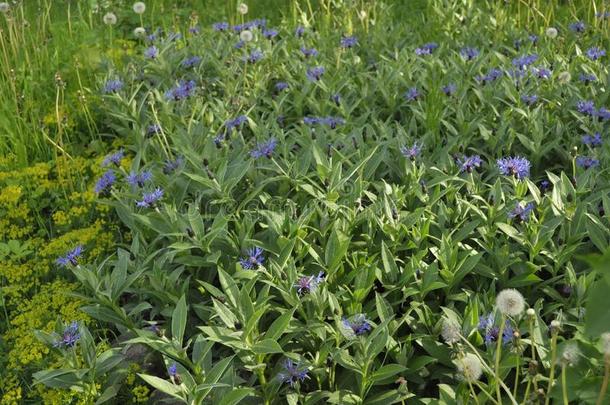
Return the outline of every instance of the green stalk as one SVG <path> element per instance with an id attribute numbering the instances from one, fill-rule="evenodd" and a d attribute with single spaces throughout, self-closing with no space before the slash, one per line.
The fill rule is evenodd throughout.
<path id="1" fill-rule="evenodd" d="M 499 382 L 501 380 L 499 371 L 501 355 L 502 347 L 502 336 L 504 331 L 505 325 L 505 317 L 506 316 L 502 315 L 499 332 L 498 333 L 496 353 L 495 360 L 494 374 L 496 381 L 495 387 L 496 389 L 497 402 L 501 404 L 502 403 L 500 387 Z"/>
<path id="2" fill-rule="evenodd" d="M 563 401 L 564 405 L 569 405 L 566 382 L 566 367 L 565 363 L 562 367 L 561 379 L 562 381 L 562 391 Z"/>
<path id="3" fill-rule="evenodd" d="M 552 331 L 551 348 L 551 368 L 550 372 L 548 386 L 545 401 L 545 405 L 549 405 L 550 401 L 550 394 L 554 381 L 554 375 L 556 358 L 557 338 L 557 331 Z"/>
<path id="4" fill-rule="evenodd" d="M 610 355 L 606 355 L 605 358 L 605 369 L 604 376 L 601 389 L 600 388 L 600 393 L 596 402 L 596 405 L 602 405 L 609 384 L 610 376 Z"/>

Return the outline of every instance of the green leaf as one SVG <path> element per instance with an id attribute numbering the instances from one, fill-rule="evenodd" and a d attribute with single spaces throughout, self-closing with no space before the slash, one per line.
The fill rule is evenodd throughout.
<path id="1" fill-rule="evenodd" d="M 374 384 L 381 382 L 398 374 L 406 370 L 406 367 L 398 364 L 388 364 L 383 366 L 377 370 L 372 374 L 371 379 Z"/>
<path id="2" fill-rule="evenodd" d="M 329 275 L 333 273 L 338 268 L 346 253 L 350 242 L 350 238 L 335 227 L 333 229 L 325 249 L 325 263 Z"/>
<path id="3" fill-rule="evenodd" d="M 592 337 L 596 338 L 603 333 L 610 331 L 610 312 L 608 309 L 608 294 L 610 290 L 610 283 L 604 278 L 600 278 L 593 283 L 589 289 L 585 315 L 585 333 Z"/>
<path id="4" fill-rule="evenodd" d="M 181 346 L 183 340 L 187 319 L 187 310 L 186 299 L 184 294 L 180 299 L 175 308 L 172 314 L 171 327 L 172 336 Z"/>
<path id="5" fill-rule="evenodd" d="M 250 388 L 238 388 L 234 389 L 227 394 L 223 395 L 221 400 L 216 404 L 221 405 L 234 405 L 240 403 L 241 400 L 254 393 L 254 390 Z"/>
<path id="6" fill-rule="evenodd" d="M 158 377 L 144 374 L 137 373 L 141 378 L 153 387 L 173 397 L 180 399 L 185 399 L 180 395 L 181 391 L 181 387 L 174 384 Z"/>
<path id="7" fill-rule="evenodd" d="M 282 353 L 283 351 L 281 347 L 275 340 L 269 339 L 265 339 L 261 341 L 254 344 L 252 348 L 252 351 L 257 354 L 263 354 Z"/>
<path id="8" fill-rule="evenodd" d="M 276 340 L 280 338 L 282 334 L 284 334 L 294 313 L 295 309 L 293 309 L 286 312 L 280 316 L 271 324 L 269 328 L 265 334 L 266 339 Z"/>

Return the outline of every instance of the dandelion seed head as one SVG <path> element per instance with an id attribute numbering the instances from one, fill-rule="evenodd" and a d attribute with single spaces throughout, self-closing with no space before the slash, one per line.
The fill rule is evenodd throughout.
<path id="1" fill-rule="evenodd" d="M 601 335 L 602 351 L 606 356 L 610 356 L 610 332 L 606 332 Z"/>
<path id="2" fill-rule="evenodd" d="M 503 315 L 512 316 L 517 316 L 523 312 L 525 308 L 525 301 L 521 293 L 514 289 L 503 289 L 498 295 L 496 299 L 496 304 L 499 310 Z"/>
<path id="3" fill-rule="evenodd" d="M 455 322 L 445 318 L 442 325 L 441 335 L 444 341 L 449 344 L 453 344 L 459 342 L 460 338 L 460 327 Z"/>
<path id="4" fill-rule="evenodd" d="M 115 25 L 117 22 L 117 18 L 115 14 L 111 12 L 107 12 L 103 17 L 103 20 L 104 24 L 109 25 Z"/>
<path id="5" fill-rule="evenodd" d="M 143 27 L 136 27 L 133 32 L 134 36 L 138 38 L 143 38 L 146 34 L 146 29 Z"/>
<path id="6" fill-rule="evenodd" d="M 553 39 L 557 37 L 558 35 L 558 31 L 557 29 L 553 27 L 550 27 L 546 29 L 545 33 L 547 37 Z"/>
<path id="7" fill-rule="evenodd" d="M 456 361 L 458 371 L 463 378 L 467 381 L 472 382 L 477 381 L 481 377 L 482 373 L 482 366 L 480 361 L 478 357 L 472 353 L 468 353 L 463 357 L 457 360 Z"/>
<path id="8" fill-rule="evenodd" d="M 237 8 L 238 13 L 242 15 L 244 15 L 248 13 L 248 5 L 244 3 L 240 3 Z"/>
<path id="9" fill-rule="evenodd" d="M 240 33 L 240 40 L 244 42 L 249 42 L 253 40 L 253 34 L 252 32 L 248 30 L 245 30 Z"/>
<path id="10" fill-rule="evenodd" d="M 144 2 L 135 2 L 133 5 L 133 10 L 136 14 L 140 14 L 140 15 L 144 13 L 146 9 L 146 6 Z"/>
<path id="11" fill-rule="evenodd" d="M 570 366 L 571 367 L 577 364 L 580 358 L 581 353 L 576 343 L 569 343 L 565 345 L 561 354 L 560 362 L 564 365 Z"/>
<path id="12" fill-rule="evenodd" d="M 10 4 L 7 2 L 0 2 L 0 12 L 4 13 L 8 13 L 10 10 Z"/>
<path id="13" fill-rule="evenodd" d="M 566 71 L 559 73 L 558 78 L 559 83 L 564 84 L 566 84 L 570 82 L 571 80 L 571 76 L 570 72 Z"/>

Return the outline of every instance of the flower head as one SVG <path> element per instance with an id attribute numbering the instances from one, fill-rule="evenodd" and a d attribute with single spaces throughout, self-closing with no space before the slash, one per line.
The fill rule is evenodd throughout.
<path id="1" fill-rule="evenodd" d="M 456 84 L 452 83 L 450 83 L 445 86 L 441 87 L 443 92 L 446 96 L 450 96 L 456 93 L 457 92 L 457 88 Z"/>
<path id="2" fill-rule="evenodd" d="M 538 100 L 538 96 L 536 95 L 532 95 L 523 94 L 520 98 L 522 102 L 529 106 L 534 105 Z"/>
<path id="3" fill-rule="evenodd" d="M 240 3 L 237 8 L 238 13 L 242 15 L 244 15 L 248 13 L 248 8 L 247 4 L 243 3 Z"/>
<path id="4" fill-rule="evenodd" d="M 593 148 L 601 146 L 603 143 L 601 136 L 602 135 L 598 132 L 593 135 L 583 135 L 581 139 L 583 143 L 584 144 Z"/>
<path id="5" fill-rule="evenodd" d="M 57 259 L 56 262 L 59 266 L 67 267 L 68 265 L 77 266 L 79 258 L 82 256 L 84 250 L 82 245 L 79 245 L 70 251 L 66 253 L 66 255 Z"/>
<path id="6" fill-rule="evenodd" d="M 184 159 L 180 156 L 179 156 L 172 160 L 167 160 L 164 164 L 163 171 L 166 175 L 171 173 L 175 171 L 180 168 L 184 162 Z"/>
<path id="7" fill-rule="evenodd" d="M 240 40 L 244 42 L 249 42 L 253 40 L 253 33 L 249 30 L 243 30 L 240 34 Z"/>
<path id="8" fill-rule="evenodd" d="M 358 43 L 358 39 L 354 36 L 347 36 L 341 38 L 340 44 L 342 48 L 350 48 L 355 47 Z"/>
<path id="9" fill-rule="evenodd" d="M 534 54 L 530 54 L 526 55 L 523 55 L 513 59 L 512 62 L 513 66 L 514 66 L 519 69 L 523 70 L 534 63 L 538 60 L 538 55 Z"/>
<path id="10" fill-rule="evenodd" d="M 129 184 L 133 186 L 144 187 L 144 186 L 147 182 L 152 180 L 152 172 L 147 170 L 139 173 L 133 172 L 126 176 L 126 180 Z"/>
<path id="11" fill-rule="evenodd" d="M 120 79 L 111 79 L 106 82 L 102 90 L 104 94 L 116 93 L 118 92 L 123 88 L 124 84 Z"/>
<path id="12" fill-rule="evenodd" d="M 412 87 L 407 90 L 404 95 L 405 99 L 409 102 L 417 100 L 421 95 L 421 94 L 416 87 Z"/>
<path id="13" fill-rule="evenodd" d="M 271 158 L 274 150 L 277 145 L 277 141 L 275 138 L 271 138 L 271 139 L 265 142 L 259 143 L 256 146 L 250 153 L 251 157 L 257 159 L 263 157 Z"/>
<path id="14" fill-rule="evenodd" d="M 459 342 L 461 333 L 460 326 L 456 322 L 444 317 L 442 325 L 441 335 L 445 342 L 449 344 L 453 344 Z"/>
<path id="15" fill-rule="evenodd" d="M 146 7 L 145 3 L 141 2 L 135 2 L 133 5 L 133 10 L 136 14 L 140 14 L 140 15 L 144 13 L 146 9 Z"/>
<path id="16" fill-rule="evenodd" d="M 301 46 L 300 50 L 304 57 L 305 56 L 307 58 L 311 57 L 315 57 L 318 56 L 318 51 L 314 48 L 308 48 L 304 46 Z"/>
<path id="17" fill-rule="evenodd" d="M 479 51 L 475 48 L 469 47 L 465 47 L 460 50 L 460 54 L 464 59 L 468 61 L 472 60 L 478 56 L 479 56 Z"/>
<path id="18" fill-rule="evenodd" d="M 230 120 L 225 121 L 225 132 L 229 134 L 233 131 L 233 129 L 239 128 L 240 126 L 247 122 L 247 117 L 244 115 L 240 115 L 233 119 L 228 119 Z"/>
<path id="19" fill-rule="evenodd" d="M 341 331 L 346 338 L 352 339 L 357 336 L 362 335 L 371 330 L 371 325 L 369 321 L 364 314 L 357 314 L 349 319 L 343 316 L 341 323 Z"/>
<path id="20" fill-rule="evenodd" d="M 513 157 L 509 157 L 500 159 L 497 160 L 497 165 L 499 169 L 501 174 L 508 176 L 513 176 L 520 180 L 524 178 L 529 176 L 531 163 L 526 158 L 518 156 Z"/>
<path id="21" fill-rule="evenodd" d="M 557 29 L 553 27 L 548 27 L 545 32 L 546 36 L 552 39 L 556 38 L 558 35 L 558 31 Z"/>
<path id="22" fill-rule="evenodd" d="M 303 295 L 307 293 L 310 293 L 316 290 L 318 286 L 324 279 L 324 272 L 319 272 L 318 276 L 304 276 L 300 278 L 294 286 L 296 288 L 299 295 Z"/>
<path id="23" fill-rule="evenodd" d="M 147 58 L 151 59 L 155 59 L 157 58 L 159 54 L 159 49 L 155 46 L 153 45 L 149 47 L 144 51 L 144 56 Z"/>
<path id="24" fill-rule="evenodd" d="M 299 382 L 303 382 L 304 380 L 309 378 L 307 368 L 302 367 L 300 363 L 295 363 L 290 359 L 286 359 L 282 366 L 283 370 L 277 376 L 279 380 L 283 383 L 288 383 L 292 388 Z"/>
<path id="25" fill-rule="evenodd" d="M 136 27 L 133 31 L 134 36 L 137 38 L 143 38 L 146 34 L 146 29 L 143 27 Z"/>
<path id="26" fill-rule="evenodd" d="M 325 68 L 322 66 L 318 66 L 307 69 L 306 74 L 307 79 L 313 82 L 314 81 L 319 81 L 324 73 L 325 73 Z"/>
<path id="27" fill-rule="evenodd" d="M 64 328 L 62 335 L 59 335 L 53 345 L 54 347 L 59 348 L 69 348 L 73 347 L 80 338 L 79 327 L 78 322 L 74 321 Z"/>
<path id="28" fill-rule="evenodd" d="M 464 356 L 455 361 L 457 366 L 458 371 L 463 379 L 467 381 L 472 382 L 477 381 L 481 377 L 482 373 L 482 366 L 480 361 L 478 357 L 472 353 L 468 353 Z"/>
<path id="29" fill-rule="evenodd" d="M 171 101 L 178 101 L 183 100 L 191 96 L 195 92 L 196 88 L 196 84 L 194 80 L 188 81 L 180 81 L 177 85 L 170 89 L 165 92 L 165 96 L 166 100 Z"/>
<path id="30" fill-rule="evenodd" d="M 164 190 L 160 188 L 156 188 L 155 190 L 149 193 L 144 193 L 141 200 L 136 202 L 136 207 L 142 207 L 146 208 L 154 206 L 158 200 L 159 201 L 164 195 Z"/>
<path id="31" fill-rule="evenodd" d="M 279 81 L 281 82 L 277 82 L 274 86 L 275 91 L 279 93 L 280 92 L 284 90 L 288 89 L 289 86 L 287 82 Z"/>
<path id="32" fill-rule="evenodd" d="M 582 168 L 587 169 L 593 168 L 599 165 L 599 160 L 592 157 L 582 156 L 580 156 L 576 158 L 576 165 Z"/>
<path id="33" fill-rule="evenodd" d="M 264 56 L 263 52 L 259 50 L 253 50 L 248 56 L 244 58 L 245 61 L 253 64 L 261 60 Z"/>
<path id="34" fill-rule="evenodd" d="M 177 365 L 178 364 L 174 363 L 168 367 L 168 373 L 170 377 L 176 377 L 178 373 L 177 370 Z"/>
<path id="35" fill-rule="evenodd" d="M 415 51 L 416 55 L 420 56 L 431 55 L 436 48 L 438 48 L 438 44 L 433 42 L 429 43 L 427 43 L 418 48 L 415 49 Z"/>
<path id="36" fill-rule="evenodd" d="M 108 170 L 99 178 L 94 187 L 95 194 L 103 194 L 109 192 L 111 188 L 116 181 L 116 177 L 113 170 Z"/>
<path id="37" fill-rule="evenodd" d="M 472 173 L 475 169 L 481 167 L 482 161 L 479 155 L 473 155 L 471 156 L 465 156 L 461 159 L 457 161 L 460 167 L 460 172 L 465 172 Z"/>
<path id="38" fill-rule="evenodd" d="M 196 56 L 193 56 L 189 57 L 181 62 L 181 66 L 184 68 L 191 68 L 197 66 L 201 62 L 202 58 L 199 56 L 194 55 Z"/>
<path id="39" fill-rule="evenodd" d="M 595 116 L 597 112 L 597 111 L 593 102 L 594 101 L 586 100 L 581 100 L 577 102 L 577 109 L 580 113 L 591 116 Z"/>
<path id="40" fill-rule="evenodd" d="M 103 161 L 101 165 L 102 167 L 106 167 L 112 164 L 113 164 L 118 167 L 120 164 L 124 156 L 124 152 L 122 148 L 116 152 L 106 156 Z"/>
<path id="41" fill-rule="evenodd" d="M 214 31 L 227 31 L 229 28 L 229 23 L 227 22 L 217 22 L 213 24 L 212 27 Z"/>
<path id="42" fill-rule="evenodd" d="M 558 78 L 559 83 L 564 84 L 565 84 L 569 83 L 571 79 L 571 75 L 570 72 L 566 71 L 562 71 L 564 72 L 559 73 Z"/>
<path id="43" fill-rule="evenodd" d="M 263 249 L 259 247 L 255 247 L 247 250 L 247 256 L 240 259 L 239 263 L 243 269 L 251 270 L 262 266 L 265 259 L 263 255 Z"/>
<path id="44" fill-rule="evenodd" d="M 515 207 L 508 215 L 509 218 L 515 219 L 521 222 L 528 222 L 530 214 L 535 207 L 533 203 L 529 203 L 524 207 L 519 203 L 517 202 Z"/>
<path id="45" fill-rule="evenodd" d="M 422 149 L 422 145 L 420 143 L 416 142 L 410 147 L 403 146 L 400 150 L 403 155 L 411 160 L 413 160 L 420 155 Z"/>
<path id="46" fill-rule="evenodd" d="M 585 23 L 582 21 L 577 21 L 575 22 L 570 24 L 569 26 L 570 30 L 577 33 L 581 33 L 585 31 L 586 27 Z"/>
<path id="47" fill-rule="evenodd" d="M 551 71 L 548 69 L 544 67 L 535 67 L 537 68 L 532 68 L 532 70 L 536 75 L 539 79 L 547 79 L 551 77 Z"/>
<path id="48" fill-rule="evenodd" d="M 0 12 L 3 13 L 7 13 L 9 12 L 11 7 L 9 3 L 7 2 L 0 2 Z"/>
<path id="49" fill-rule="evenodd" d="M 263 36 L 267 39 L 272 39 L 276 37 L 279 33 L 276 29 L 265 29 L 267 30 L 263 30 Z"/>
<path id="50" fill-rule="evenodd" d="M 488 314 L 480 317 L 478 327 L 481 330 L 485 333 L 484 338 L 486 345 L 491 345 L 498 340 L 499 336 L 499 327 L 495 325 L 495 319 L 492 313 Z M 505 345 L 512 341 L 514 331 L 513 330 L 508 320 L 506 320 L 503 333 L 502 334 L 502 343 Z"/>
<path id="51" fill-rule="evenodd" d="M 295 29 L 295 36 L 299 38 L 302 37 L 305 31 L 305 28 L 301 26 L 297 26 Z"/>
<path id="52" fill-rule="evenodd" d="M 579 80 L 585 84 L 588 84 L 597 81 L 597 78 L 595 74 L 590 74 L 582 73 L 580 74 L 579 75 Z"/>
<path id="53" fill-rule="evenodd" d="M 587 57 L 592 60 L 597 60 L 606 55 L 606 51 L 598 47 L 591 47 L 593 48 L 589 48 L 586 52 Z"/>
<path id="54" fill-rule="evenodd" d="M 577 344 L 573 342 L 566 344 L 563 348 L 560 359 L 560 363 L 564 365 L 572 367 L 576 365 L 580 359 L 582 354 L 579 349 Z"/>
<path id="55" fill-rule="evenodd" d="M 117 22 L 117 18 L 115 14 L 111 12 L 107 12 L 103 17 L 103 20 L 104 24 L 109 25 L 115 25 Z"/>
<path id="56" fill-rule="evenodd" d="M 489 70 L 487 74 L 477 76 L 475 79 L 482 84 L 484 84 L 495 81 L 496 80 L 501 77 L 502 77 L 503 73 L 500 69 L 493 68 Z"/>
<path id="57" fill-rule="evenodd" d="M 499 311 L 503 314 L 507 316 L 517 316 L 523 312 L 525 308 L 525 301 L 521 293 L 514 289 L 503 289 L 497 296 L 496 301 L 496 305 Z"/>

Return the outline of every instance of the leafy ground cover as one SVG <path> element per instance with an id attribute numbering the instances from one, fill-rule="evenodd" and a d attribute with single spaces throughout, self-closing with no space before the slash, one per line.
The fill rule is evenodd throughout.
<path id="1" fill-rule="evenodd" d="M 606 92 L 609 13 L 599 4 L 569 5 L 439 2 L 413 4 L 323 1 L 318 3 L 292 2 L 268 20 L 244 6 L 220 8 L 204 18 L 179 5 L 177 15 L 187 16 L 170 25 L 147 25 L 154 6 L 121 4 L 98 15 L 105 24 L 103 41 L 125 41 L 127 51 L 106 59 L 98 74 L 88 78 L 98 96 L 94 122 L 105 139 L 119 139 L 107 153 L 97 153 L 82 189 L 98 196 L 94 207 L 85 209 L 92 221 L 110 211 L 129 236 L 106 244 L 98 237 L 65 239 L 51 262 L 43 252 L 31 258 L 63 273 L 76 300 L 70 310 L 43 325 L 34 324 L 42 353 L 57 357 L 35 363 L 34 385 L 85 403 L 122 403 L 129 401 L 236 404 L 275 403 L 607 403 L 610 366 L 610 321 L 605 294 L 610 286 L 608 240 L 609 193 Z M 19 179 L 3 188 L 8 213 L 18 203 Z M 13 262 L 26 235 L 16 226 L 7 248 Z M 68 205 L 52 215 L 62 225 L 82 217 Z M 17 224 L 27 224 L 27 218 L 7 216 Z M 88 140 L 82 150 L 96 152 Z"/>

